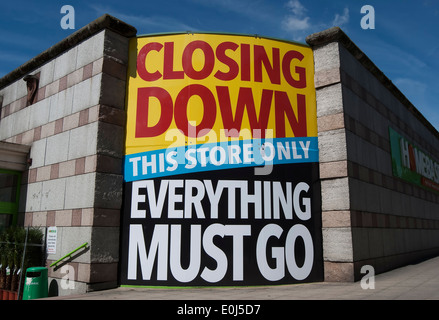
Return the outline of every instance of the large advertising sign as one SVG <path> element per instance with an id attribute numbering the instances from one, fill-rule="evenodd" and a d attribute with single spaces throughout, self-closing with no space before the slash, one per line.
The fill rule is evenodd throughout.
<path id="1" fill-rule="evenodd" d="M 257 285 L 321 281 L 323 276 L 320 196 L 318 178 L 318 149 L 313 54 L 308 46 L 251 36 L 209 34 L 175 34 L 139 37 L 131 40 L 127 94 L 127 131 L 124 167 L 125 189 L 121 259 L 121 285 L 180 286 L 237 285 Z"/>
<path id="2" fill-rule="evenodd" d="M 393 175 L 419 186 L 426 188 L 433 191 L 439 192 L 439 162 L 433 158 L 420 147 L 408 140 L 393 129 L 389 127 L 389 133 L 391 149 L 392 165 Z"/>

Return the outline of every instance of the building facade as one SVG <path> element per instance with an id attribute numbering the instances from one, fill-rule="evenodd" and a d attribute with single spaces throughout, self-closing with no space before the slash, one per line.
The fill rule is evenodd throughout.
<path id="1" fill-rule="evenodd" d="M 0 170 L 6 187 L 15 176 L 15 186 L 19 187 L 19 198 L 13 200 L 17 208 L 0 213 L 0 222 L 4 226 L 15 224 L 57 229 L 56 249 L 47 254 L 47 266 L 84 243 L 88 246 L 68 261 L 75 286 L 63 290 L 60 282 L 66 274 L 62 268 L 49 268 L 50 283 L 62 295 L 116 287 L 120 284 L 120 258 L 127 249 L 123 244 L 121 222 L 128 213 L 124 211 L 124 161 L 127 124 L 127 77 L 130 54 L 129 40 L 136 37 L 136 29 L 113 17 L 105 15 L 81 29 L 4 77 L 0 81 Z M 337 27 L 309 36 L 306 40 L 313 53 L 319 160 L 319 196 L 317 200 L 321 214 L 322 281 L 355 281 L 360 279 L 362 265 L 371 265 L 379 273 L 439 254 L 439 148 L 439 133 L 433 127 L 361 50 Z"/>
<path id="2" fill-rule="evenodd" d="M 320 160 L 320 176 L 322 187 L 322 213 L 325 278 L 329 280 L 357 280 L 361 278 L 361 266 L 373 265 L 377 273 L 383 272 L 438 253 L 438 198 L 437 187 L 427 187 L 415 184 L 396 176 L 392 163 L 392 147 L 389 130 L 395 130 L 402 136 L 411 141 L 434 159 L 438 159 L 438 132 L 432 126 L 393 84 L 343 32 L 336 28 L 309 36 L 306 40 L 314 49 Z"/>

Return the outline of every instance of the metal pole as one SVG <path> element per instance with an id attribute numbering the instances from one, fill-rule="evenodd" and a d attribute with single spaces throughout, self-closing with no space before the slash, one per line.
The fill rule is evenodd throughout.
<path id="1" fill-rule="evenodd" d="M 41 265 L 45 266 L 46 264 L 48 254 L 47 253 L 47 239 L 48 227 L 46 227 L 45 230 L 44 240 L 43 247 L 44 253 L 42 253 L 42 263 Z"/>
<path id="2" fill-rule="evenodd" d="M 25 258 L 27 245 L 28 235 L 29 227 L 27 227 L 26 231 L 26 235 L 25 240 L 23 253 L 21 265 L 21 268 L 19 280 L 19 285 L 18 290 L 17 299 L 18 301 L 20 297 L 21 285 L 22 281 L 22 277 L 24 270 L 23 271 L 24 266 L 24 262 Z"/>

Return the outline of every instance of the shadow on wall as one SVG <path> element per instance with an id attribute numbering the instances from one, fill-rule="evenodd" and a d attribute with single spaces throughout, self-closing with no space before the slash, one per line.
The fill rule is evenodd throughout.
<path id="1" fill-rule="evenodd" d="M 52 279 L 49 286 L 48 293 L 48 297 L 54 297 L 59 296 L 59 290 L 57 281 L 54 279 Z"/>

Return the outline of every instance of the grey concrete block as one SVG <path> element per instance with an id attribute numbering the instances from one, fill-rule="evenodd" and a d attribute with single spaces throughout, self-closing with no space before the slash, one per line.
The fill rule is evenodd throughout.
<path id="1" fill-rule="evenodd" d="M 12 114 L 8 119 L 8 121 L 12 121 L 12 125 L 11 136 L 14 136 L 27 131 L 30 129 L 29 124 L 30 116 L 31 116 L 29 108 L 25 108 L 21 110 Z M 2 124 L 3 126 L 3 122 L 7 122 L 2 120 Z"/>
<path id="2" fill-rule="evenodd" d="M 335 130 L 320 132 L 318 136 L 319 154 L 319 158 L 320 162 L 327 162 L 338 161 L 347 159 L 346 135 L 344 128 Z"/>
<path id="3" fill-rule="evenodd" d="M 340 262 L 352 262 L 353 258 L 352 237 L 351 228 L 322 228 L 323 242 L 323 257 L 325 261 Z"/>
<path id="4" fill-rule="evenodd" d="M 383 252 L 384 256 L 390 256 L 398 254 L 397 249 L 397 242 L 396 244 L 397 238 L 397 232 L 399 232 L 395 229 L 383 229 L 382 232 L 383 248 Z"/>
<path id="5" fill-rule="evenodd" d="M 50 100 L 51 99 L 44 99 L 40 101 L 27 107 L 29 114 L 29 129 L 35 128 L 39 126 L 41 126 L 49 122 Z"/>
<path id="6" fill-rule="evenodd" d="M 336 68 L 340 66 L 340 62 L 339 45 L 336 41 L 328 44 L 324 46 L 314 48 L 313 52 L 314 56 L 315 66 L 315 70 L 316 72 L 329 69 Z"/>
<path id="7" fill-rule="evenodd" d="M 93 207 L 94 203 L 95 187 L 95 183 L 96 173 L 88 173 L 90 174 L 85 174 L 68 177 L 66 181 L 65 209 L 86 208 Z"/>
<path id="8" fill-rule="evenodd" d="M 352 210 L 364 210 L 366 209 L 368 200 L 366 186 L 367 188 L 367 184 L 362 182 L 362 181 L 355 179 L 351 179 L 349 180 L 350 202 L 350 206 Z"/>
<path id="9" fill-rule="evenodd" d="M 94 121 L 93 123 L 70 130 L 70 138 L 68 148 L 68 160 L 74 159 L 90 155 L 96 154 L 97 137 L 98 123 Z"/>
<path id="10" fill-rule="evenodd" d="M 365 195 L 366 201 L 366 210 L 364 211 L 380 213 L 381 211 L 380 204 L 381 202 L 380 197 L 381 199 L 380 189 L 381 188 L 377 186 L 372 184 L 366 184 L 366 191 Z"/>
<path id="11" fill-rule="evenodd" d="M 94 200 L 94 206 L 98 208 L 115 209 L 120 209 L 122 204 L 122 199 L 123 179 L 122 175 L 109 174 L 103 173 L 96 173 L 95 189 Z"/>
<path id="12" fill-rule="evenodd" d="M 13 121 L 11 121 L 11 118 L 13 115 L 9 116 L 7 118 L 1 119 L 0 132 L 0 141 L 6 140 L 6 139 L 11 137 L 12 135 L 13 125 Z"/>
<path id="13" fill-rule="evenodd" d="M 381 187 L 379 192 L 380 194 L 380 212 L 387 214 L 391 214 L 392 210 L 392 203 L 391 190 Z"/>
<path id="14" fill-rule="evenodd" d="M 50 104 L 49 121 L 53 121 L 67 116 L 71 114 L 73 105 L 74 87 L 70 87 L 50 97 Z"/>
<path id="15" fill-rule="evenodd" d="M 98 104 L 99 102 L 101 82 L 101 74 L 98 74 L 95 76 L 78 83 L 75 87 L 73 98 L 73 102 L 72 113 L 80 111 Z"/>
<path id="16" fill-rule="evenodd" d="M 78 45 L 77 48 L 78 52 L 77 53 L 76 69 L 82 68 L 84 66 L 96 60 L 97 60 L 103 56 L 104 48 L 104 42 L 105 30 L 103 30 L 98 33 L 90 38 L 87 39 Z"/>
<path id="17" fill-rule="evenodd" d="M 383 156 L 391 163 L 390 159 L 385 155 L 387 154 L 378 147 L 349 131 L 346 131 L 347 151 L 347 156 L 348 160 L 355 162 L 363 166 L 379 172 L 383 172 L 384 173 L 388 172 L 388 163 L 384 164 L 385 166 L 378 162 Z"/>
<path id="18" fill-rule="evenodd" d="M 350 209 L 349 182 L 348 178 L 341 178 L 335 179 L 325 180 L 321 181 L 322 203 L 322 211 L 341 210 L 346 210 Z"/>
<path id="19" fill-rule="evenodd" d="M 105 34 L 104 51 L 105 56 L 110 57 L 121 63 L 126 64 L 128 63 L 129 42 L 129 38 L 120 35 L 110 30 L 106 30 Z"/>
<path id="20" fill-rule="evenodd" d="M 406 246 L 404 241 L 404 237 L 405 229 L 395 229 L 395 234 L 396 244 L 395 249 L 397 254 L 400 254 L 406 252 Z"/>
<path id="21" fill-rule="evenodd" d="M 373 184 L 355 179 L 349 179 L 350 197 L 350 201 L 351 209 L 356 210 L 370 212 L 374 212 L 378 213 L 383 212 L 381 205 L 381 199 L 383 195 L 381 194 L 382 188 L 378 186 Z"/>
<path id="22" fill-rule="evenodd" d="M 376 258 L 384 256 L 383 234 L 383 229 L 381 228 L 368 228 L 367 230 L 369 234 L 369 242 L 370 258 Z"/>
<path id="23" fill-rule="evenodd" d="M 343 112 L 343 104 L 342 89 L 342 85 L 339 83 L 333 85 L 321 88 L 316 91 L 317 111 L 317 117 L 333 114 L 337 114 Z"/>
<path id="24" fill-rule="evenodd" d="M 368 259 L 370 258 L 369 249 L 369 236 L 368 231 L 366 228 L 356 227 L 352 229 L 352 233 L 353 255 L 353 260 L 356 261 Z"/>
<path id="25" fill-rule="evenodd" d="M 418 230 L 412 229 L 406 229 L 403 237 L 404 238 L 405 250 L 410 252 L 411 251 L 415 251 L 417 250 L 419 245 L 418 246 L 419 241 L 417 233 L 418 233 Z"/>
<path id="26" fill-rule="evenodd" d="M 53 180 L 43 181 L 42 192 L 41 206 L 40 210 L 44 211 L 53 210 L 59 210 L 64 209 L 65 187 L 66 179 L 55 179 Z"/>
<path id="27" fill-rule="evenodd" d="M 27 188 L 26 207 L 26 212 L 29 212 L 40 211 L 41 206 L 42 192 L 42 182 L 37 182 L 39 183 L 34 183 L 28 184 Z"/>
<path id="28" fill-rule="evenodd" d="M 103 122 L 99 122 L 99 126 L 97 140 L 97 153 L 102 155 L 106 155 L 118 158 L 122 158 L 124 154 L 124 149 L 125 129 L 119 126 Z"/>
<path id="29" fill-rule="evenodd" d="M 27 95 L 27 85 L 23 78 L 16 81 L 16 91 L 17 99 L 24 97 Z M 33 72 L 30 74 L 35 74 L 38 72 Z"/>
<path id="30" fill-rule="evenodd" d="M 72 72 L 76 69 L 77 53 L 78 47 L 76 46 L 65 52 L 56 58 L 55 61 L 53 80 L 55 81 L 63 77 Z"/>
<path id="31" fill-rule="evenodd" d="M 102 83 L 100 95 L 99 103 L 102 104 L 120 109 L 125 109 L 125 102 L 126 82 L 123 80 L 121 80 L 103 73 L 102 76 Z"/>
<path id="32" fill-rule="evenodd" d="M 70 134 L 67 130 L 67 132 L 63 132 L 59 134 L 54 135 L 47 138 L 47 142 L 45 160 L 45 165 L 47 165 L 64 161 L 68 160 L 69 142 Z"/>
<path id="33" fill-rule="evenodd" d="M 38 69 L 37 72 L 40 71 L 39 86 L 41 88 L 52 82 L 53 82 L 54 73 L 55 61 L 56 60 L 51 60 Z"/>
<path id="34" fill-rule="evenodd" d="M 91 251 L 90 255 L 90 259 L 92 263 L 109 263 L 118 262 L 119 258 L 119 237 L 120 231 L 118 227 L 94 227 L 92 230 L 91 244 L 90 247 Z"/>
<path id="35" fill-rule="evenodd" d="M 343 95 L 344 109 L 345 113 L 352 117 L 354 119 L 358 121 L 362 120 L 361 119 L 361 115 L 363 112 L 364 107 L 366 107 L 364 101 L 356 94 L 349 88 L 345 86 L 344 88 L 343 86 Z"/>
<path id="36" fill-rule="evenodd" d="M 375 153 L 377 166 L 376 170 L 386 175 L 390 176 L 393 174 L 392 171 L 392 165 L 391 154 L 379 148 L 375 148 Z"/>

